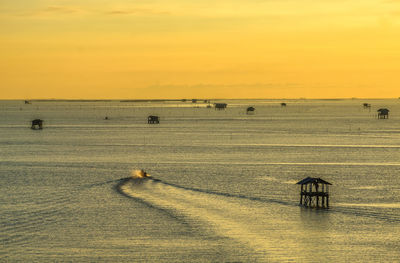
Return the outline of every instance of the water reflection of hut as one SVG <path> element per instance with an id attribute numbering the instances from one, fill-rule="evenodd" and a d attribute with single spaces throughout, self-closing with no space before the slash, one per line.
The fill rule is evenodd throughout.
<path id="1" fill-rule="evenodd" d="M 222 110 L 226 109 L 227 105 L 226 103 L 215 103 L 214 105 L 216 110 Z"/>
<path id="2" fill-rule="evenodd" d="M 149 116 L 148 117 L 148 124 L 159 124 L 159 118 L 160 117 L 151 115 Z"/>
<path id="3" fill-rule="evenodd" d="M 255 110 L 255 108 L 251 106 L 252 107 L 248 107 L 246 110 L 246 113 L 250 115 L 250 114 L 254 114 Z"/>
<path id="4" fill-rule="evenodd" d="M 285 103 L 281 103 L 281 105 L 280 103 L 281 107 L 286 107 L 288 105 Z"/>
<path id="5" fill-rule="evenodd" d="M 33 121 L 32 119 L 31 129 L 37 130 L 38 129 L 42 129 L 43 127 L 43 120 L 39 119 L 34 119 Z"/>
<path id="6" fill-rule="evenodd" d="M 325 208 L 329 208 L 329 185 L 333 185 L 332 184 L 320 178 L 314 178 L 308 177 L 296 183 L 301 185 L 300 194 L 300 205 L 308 207 Z"/>
<path id="7" fill-rule="evenodd" d="M 382 108 L 377 110 L 378 114 L 378 119 L 388 119 L 389 114 L 389 110 L 385 108 Z"/>

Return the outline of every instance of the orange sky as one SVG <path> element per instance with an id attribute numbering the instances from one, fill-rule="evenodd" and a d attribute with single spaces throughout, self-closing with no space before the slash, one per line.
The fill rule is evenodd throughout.
<path id="1" fill-rule="evenodd" d="M 0 4 L 0 50 L 1 54 L 0 73 L 0 99 L 67 98 L 71 99 L 170 98 L 264 98 L 400 97 L 400 0 L 365 0 L 361 1 L 327 0 L 316 1 L 306 0 L 223 0 L 219 1 L 169 0 L 138 1 L 118 0 L 113 1 L 97 0 L 3 0 Z"/>

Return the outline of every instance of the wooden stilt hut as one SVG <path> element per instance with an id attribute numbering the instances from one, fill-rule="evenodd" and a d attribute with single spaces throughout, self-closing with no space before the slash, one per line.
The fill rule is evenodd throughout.
<path id="1" fill-rule="evenodd" d="M 301 186 L 300 193 L 300 204 L 307 207 L 324 208 L 329 208 L 329 185 L 333 185 L 332 184 L 320 178 L 308 177 L 296 183 Z"/>
<path id="2" fill-rule="evenodd" d="M 378 115 L 378 119 L 388 119 L 389 117 L 389 110 L 386 108 L 382 108 L 377 110 L 378 114 L 377 117 Z"/>
<path id="3" fill-rule="evenodd" d="M 246 115 L 247 114 L 249 115 L 254 114 L 255 110 L 255 108 L 251 106 L 252 107 L 248 107 L 246 111 Z"/>
<path id="4" fill-rule="evenodd" d="M 40 129 L 40 131 L 43 127 L 43 120 L 39 119 L 34 119 L 33 121 L 32 119 L 31 129 L 35 129 L 33 130 Z"/>
<path id="5" fill-rule="evenodd" d="M 366 109 L 370 109 L 371 108 L 371 104 L 367 103 L 363 103 L 363 108 Z"/>
<path id="6" fill-rule="evenodd" d="M 227 108 L 227 104 L 225 103 L 214 103 L 215 109 L 218 110 L 225 110 Z"/>
<path id="7" fill-rule="evenodd" d="M 149 116 L 148 117 L 148 124 L 159 124 L 160 122 L 159 118 L 160 117 L 151 115 Z"/>

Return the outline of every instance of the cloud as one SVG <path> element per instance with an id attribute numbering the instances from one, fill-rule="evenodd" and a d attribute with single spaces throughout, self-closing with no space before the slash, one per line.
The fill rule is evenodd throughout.
<path id="1" fill-rule="evenodd" d="M 165 11 L 159 10 L 151 8 L 117 8 L 106 10 L 104 8 L 90 9 L 85 9 L 78 7 L 73 6 L 57 5 L 49 5 L 41 8 L 35 9 L 27 9 L 13 12 L 5 13 L 0 9 L 0 17 L 6 17 L 23 18 L 27 17 L 38 18 L 49 18 L 62 16 L 85 15 L 93 15 L 98 14 L 112 16 L 152 16 L 169 15 L 172 13 Z"/>
<path id="2" fill-rule="evenodd" d="M 58 13 L 65 14 L 76 13 L 81 12 L 81 10 L 77 8 L 65 6 L 48 6 L 48 7 L 40 11 L 43 13 Z"/>
<path id="3" fill-rule="evenodd" d="M 166 15 L 170 13 L 163 11 L 159 11 L 151 9 L 133 8 L 135 9 L 116 9 L 109 11 L 105 12 L 105 14 L 110 15 Z"/>
<path id="4" fill-rule="evenodd" d="M 74 14 L 83 13 L 83 10 L 79 8 L 68 6 L 64 6 L 52 5 L 42 8 L 43 9 L 32 10 L 20 13 L 15 14 L 15 16 L 20 17 L 44 17 L 51 16 L 66 15 L 70 15 Z"/>
<path id="5" fill-rule="evenodd" d="M 173 97 L 179 94 L 184 97 L 191 97 L 195 93 L 198 97 L 205 98 L 217 97 L 222 98 L 255 98 L 272 96 L 270 97 L 281 98 L 287 96 L 292 92 L 301 90 L 305 88 L 301 84 L 293 83 L 269 83 L 249 84 L 245 83 L 243 84 L 206 84 L 184 85 L 151 85 L 137 90 L 139 93 L 154 94 L 161 97 Z"/>

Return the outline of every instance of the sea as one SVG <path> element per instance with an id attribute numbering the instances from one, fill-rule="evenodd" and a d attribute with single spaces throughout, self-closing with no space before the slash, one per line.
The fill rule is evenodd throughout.
<path id="1" fill-rule="evenodd" d="M 400 99 L 260 100 L 164 101 L 115 100 L 107 101 L 34 100 L 29 102 L 6 100 L 0 101 L 0 262 L 400 262 Z M 318 177 L 330 183 L 330 209 L 318 209 L 299 206 L 300 188 L 296 183 L 307 177 Z M 377 119 L 377 111 L 380 107 L 390 109 L 389 119 Z M 31 121 L 38 118 L 43 120 L 43 130 L 31 130 Z M 160 124 L 147 124 L 148 115 L 159 116 Z M 227 103 L 226 110 L 215 110 L 213 103 Z M 136 178 L 137 170 L 147 171 L 149 178 Z M 247 113 L 247 107 L 254 107 L 256 111 Z M 371 103 L 371 108 L 364 108 L 363 103 Z"/>

